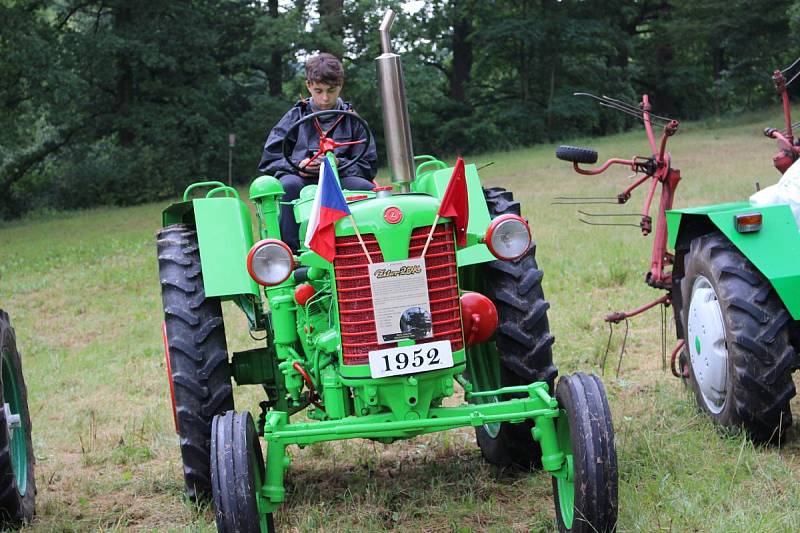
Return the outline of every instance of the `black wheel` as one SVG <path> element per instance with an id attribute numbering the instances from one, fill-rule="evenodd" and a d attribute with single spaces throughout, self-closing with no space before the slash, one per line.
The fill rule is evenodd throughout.
<path id="1" fill-rule="evenodd" d="M 593 533 L 612 532 L 616 530 L 618 506 L 618 471 L 611 414 L 603 385 L 597 376 L 578 373 L 560 378 L 556 391 L 556 397 L 559 403 L 560 415 L 555 421 L 559 446 L 567 455 L 567 460 L 573 464 L 572 480 L 553 477 L 556 515 L 560 532 Z"/>
<path id="2" fill-rule="evenodd" d="M 210 496 L 211 489 L 210 472 L 210 450 L 211 426 L 214 415 L 233 409 L 233 397 L 225 334 L 220 302 L 218 298 L 205 296 L 196 230 L 184 224 L 176 224 L 160 230 L 157 237 L 159 267 L 164 313 L 164 329 L 168 375 L 177 432 L 179 436 L 187 495 L 193 499 Z"/>
<path id="3" fill-rule="evenodd" d="M 220 533 L 253 533 L 274 531 L 271 515 L 259 515 L 257 495 L 265 479 L 265 465 L 252 417 L 247 411 L 240 414 L 229 410 L 225 414 L 216 416 L 213 421 L 211 444 L 211 470 L 213 495 L 217 528 Z"/>
<path id="4" fill-rule="evenodd" d="M 782 432 L 792 424 L 790 400 L 796 394 L 791 372 L 798 366 L 798 359 L 789 337 L 791 318 L 768 280 L 720 233 L 712 233 L 694 239 L 684 260 L 685 272 L 681 285 L 683 327 L 688 356 L 685 361 L 689 371 L 689 381 L 701 409 L 720 425 L 732 429 L 743 427 L 753 440 L 761 442 L 778 441 Z"/>
<path id="5" fill-rule="evenodd" d="M 16 346 L 15 332 L 5 311 L 0 310 L 0 339 L 2 387 L 2 400 L 0 404 L 0 525 L 14 527 L 19 526 L 33 518 L 35 511 L 35 500 L 36 490 L 34 472 L 35 461 L 31 437 L 31 424 L 27 400 L 27 390 L 22 370 L 20 355 Z"/>
<path id="6" fill-rule="evenodd" d="M 498 326 L 494 339 L 468 348 L 469 376 L 477 390 L 492 390 L 500 387 L 527 384 L 538 381 L 548 382 L 551 391 L 557 372 L 552 360 L 552 345 L 555 338 L 550 334 L 547 313 L 550 305 L 545 301 L 541 283 L 543 272 L 539 270 L 535 257 L 536 248 L 534 243 L 526 254 L 514 261 L 495 261 L 479 265 L 472 273 L 471 288 L 489 297 L 496 306 L 498 314 Z M 485 459 L 491 464 L 503 467 L 514 466 L 525 468 L 541 465 L 541 450 L 531 436 L 532 421 L 518 424 L 502 423 L 476 427 L 476 440 Z M 484 189 L 484 195 L 492 218 L 508 213 L 520 215 L 520 204 L 514 200 L 512 193 L 501 188 Z"/>
<path id="7" fill-rule="evenodd" d="M 597 162 L 598 156 L 597 152 L 591 148 L 579 147 L 567 145 L 560 145 L 556 151 L 556 157 L 562 160 L 577 163 L 592 164 Z"/>

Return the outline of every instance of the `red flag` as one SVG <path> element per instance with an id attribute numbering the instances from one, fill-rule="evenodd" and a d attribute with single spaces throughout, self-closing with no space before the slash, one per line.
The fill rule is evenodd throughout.
<path id="1" fill-rule="evenodd" d="M 456 231 L 456 241 L 459 246 L 466 246 L 466 235 L 469 215 L 467 186 L 463 159 L 459 156 L 446 190 L 442 199 L 440 207 L 438 211 L 439 216 L 452 218 Z"/>

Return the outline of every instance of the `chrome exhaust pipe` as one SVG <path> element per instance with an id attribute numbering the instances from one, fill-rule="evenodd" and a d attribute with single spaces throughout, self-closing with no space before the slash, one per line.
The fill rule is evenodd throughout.
<path id="1" fill-rule="evenodd" d="M 411 183 L 415 178 L 415 172 L 412 143 L 406 100 L 402 67 L 400 56 L 392 52 L 390 32 L 396 14 L 389 8 L 385 14 L 379 29 L 382 53 L 376 60 L 378 79 L 380 90 L 385 140 L 392 183 L 397 185 L 401 192 L 409 192 Z"/>

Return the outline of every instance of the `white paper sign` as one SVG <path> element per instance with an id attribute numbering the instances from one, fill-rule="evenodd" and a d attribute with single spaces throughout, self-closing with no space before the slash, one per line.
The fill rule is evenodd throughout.
<path id="1" fill-rule="evenodd" d="M 433 337 L 432 318 L 429 301 L 428 288 L 424 259 L 419 258 L 408 260 L 370 264 L 369 271 L 378 343 L 383 344 L 405 339 L 423 339 Z"/>

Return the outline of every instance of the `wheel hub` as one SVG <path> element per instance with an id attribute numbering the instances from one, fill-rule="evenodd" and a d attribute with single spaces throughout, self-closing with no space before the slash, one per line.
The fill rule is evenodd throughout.
<path id="1" fill-rule="evenodd" d="M 687 324 L 687 343 L 689 347 L 693 373 L 707 408 L 714 414 L 721 412 L 725 405 L 728 374 L 728 352 L 726 342 L 725 327 L 717 294 L 708 279 L 699 275 L 693 284 Z"/>

